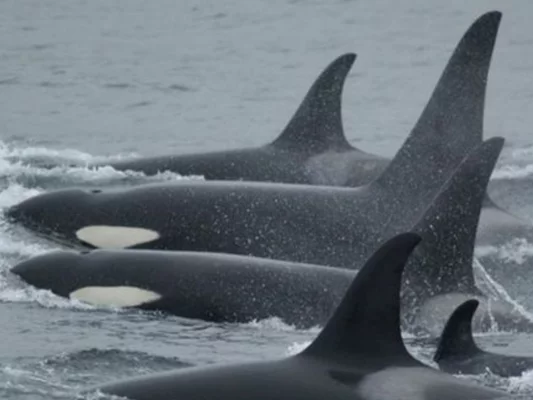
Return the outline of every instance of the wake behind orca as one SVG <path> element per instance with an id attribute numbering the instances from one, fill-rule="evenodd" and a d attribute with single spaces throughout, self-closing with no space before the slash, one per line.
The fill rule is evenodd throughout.
<path id="1" fill-rule="evenodd" d="M 105 192 L 85 192 L 81 190 L 64 190 L 39 195 L 7 210 L 8 217 L 35 231 L 66 242 L 101 248 L 144 248 L 220 252 L 352 268 L 354 264 L 354 246 L 359 250 L 359 260 L 365 259 L 371 252 L 375 243 L 411 227 L 430 203 L 470 149 L 481 141 L 481 130 L 471 126 L 468 116 L 482 113 L 485 81 L 473 78 L 461 61 L 459 70 L 447 66 L 443 77 L 454 76 L 453 86 L 446 86 L 440 82 L 417 124 L 392 162 L 379 177 L 364 187 L 354 188 L 220 181 L 166 183 Z M 484 33 L 491 39 L 479 42 L 480 51 L 459 51 L 471 64 L 476 73 L 483 75 L 487 62 L 487 53 L 491 54 L 500 17 L 500 13 L 490 13 L 480 19 L 486 24 Z M 458 148 L 463 156 L 458 158 Z"/>
<path id="2" fill-rule="evenodd" d="M 323 266 L 217 253 L 155 251 L 145 250 L 97 250 L 81 253 L 69 251 L 55 252 L 31 258 L 15 266 L 12 271 L 28 283 L 64 297 L 77 299 L 94 305 L 134 307 L 149 310 L 159 310 L 183 317 L 220 322 L 248 322 L 277 316 L 286 323 L 302 328 L 323 325 L 339 303 L 354 276 L 354 271 Z M 412 257 L 404 275 L 407 282 L 402 293 L 404 309 L 404 329 L 410 330 L 418 312 L 433 295 L 477 296 L 485 302 L 489 299 L 476 287 L 473 277 L 472 260 L 463 254 L 474 247 L 477 219 L 469 216 L 479 214 L 484 193 L 501 145 L 496 139 L 485 143 L 466 158 L 415 227 L 416 232 L 428 239 L 421 244 L 422 258 Z M 502 327 L 533 331 L 533 322 L 527 320 L 504 301 L 491 299 L 490 313 L 481 314 L 476 328 L 482 330 L 492 329 L 492 321 Z M 421 285 L 417 290 L 409 290 L 408 285 Z M 441 246 L 440 237 L 448 237 Z M 468 231 L 469 235 L 460 235 L 460 231 Z M 417 328 L 425 330 L 424 322 Z"/>
<path id="3" fill-rule="evenodd" d="M 133 400 L 193 399 L 292 399 L 311 400 L 316 399 L 361 400 L 388 399 L 393 392 L 396 399 L 447 400 L 462 398 L 489 399 L 504 398 L 506 394 L 433 370 L 414 359 L 408 352 L 402 340 L 400 326 L 400 288 L 403 269 L 411 252 L 420 240 L 415 234 L 402 234 L 392 239 L 375 252 L 355 278 L 344 298 L 326 326 L 309 347 L 299 354 L 277 361 L 262 362 L 203 368 L 185 369 L 141 377 L 109 384 L 97 388 L 100 392 L 126 397 Z"/>

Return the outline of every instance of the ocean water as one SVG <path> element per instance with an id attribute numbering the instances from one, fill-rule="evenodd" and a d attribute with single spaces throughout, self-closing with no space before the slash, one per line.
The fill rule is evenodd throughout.
<path id="1" fill-rule="evenodd" d="M 343 52 L 355 52 L 359 55 L 345 87 L 343 117 L 349 142 L 366 151 L 392 157 L 418 117 L 455 45 L 470 23 L 482 13 L 496 8 L 504 13 L 490 74 L 486 104 L 485 137 L 504 135 L 507 143 L 489 188 L 493 197 L 525 221 L 533 221 L 531 198 L 533 191 L 533 51 L 532 2 L 524 0 L 503 3 L 495 0 L 458 1 L 416 0 L 397 2 L 391 0 L 353 1 L 260 0 L 206 1 L 73 0 L 69 1 L 3 0 L 0 5 L 0 209 L 43 191 L 67 186 L 102 186 L 131 185 L 160 180 L 195 179 L 166 172 L 154 177 L 116 171 L 108 167 L 89 169 L 86 163 L 134 156 L 213 150 L 263 144 L 274 139 L 291 116 L 314 78 L 328 63 Z M 97 309 L 27 287 L 7 271 L 19 260 L 58 248 L 0 219 L 0 398 L 5 399 L 72 399 L 80 389 L 126 376 L 186 366 L 268 359 L 296 352 L 316 336 L 318 329 L 296 330 L 274 318 L 250 324 L 214 324 L 137 311 Z M 484 250 L 524 284 L 520 288 L 501 286 L 501 290 L 519 298 L 528 311 L 533 307 L 533 269 L 533 243 L 517 236 L 501 247 Z M 533 336 L 497 331 L 477 338 L 482 346 L 510 353 L 533 354 Z M 466 377 L 528 397 L 533 393 L 533 372 L 511 379 L 500 379 L 490 374 Z M 430 364 L 435 342 L 407 336 L 410 351 Z"/>

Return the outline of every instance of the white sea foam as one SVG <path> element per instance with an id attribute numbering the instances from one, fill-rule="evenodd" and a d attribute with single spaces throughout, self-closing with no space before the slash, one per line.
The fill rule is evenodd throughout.
<path id="1" fill-rule="evenodd" d="M 76 184 L 91 185 L 100 185 L 127 182 L 132 183 L 184 180 L 194 179 L 203 180 L 203 176 L 184 176 L 168 171 L 161 172 L 148 176 L 142 172 L 129 170 L 123 171 L 115 169 L 109 165 L 91 166 L 92 163 L 101 163 L 117 161 L 131 156 L 118 155 L 109 157 L 101 157 L 95 156 L 75 150 L 68 149 L 64 150 L 56 150 L 44 148 L 11 148 L 0 141 L 0 179 L 8 179 L 10 183 L 21 184 L 28 187 L 54 188 Z"/>
<path id="2" fill-rule="evenodd" d="M 505 165 L 495 170 L 492 175 L 491 178 L 496 180 L 501 179 L 512 180 L 523 179 L 529 177 L 533 175 L 533 164 L 522 165 L 508 164 L 510 165 Z"/>
<path id="3" fill-rule="evenodd" d="M 514 393 L 529 392 L 533 389 L 533 370 L 529 370 L 524 372 L 523 372 L 521 376 L 517 377 L 511 377 L 509 380 L 509 391 Z"/>
<path id="4" fill-rule="evenodd" d="M 284 332 L 305 331 L 316 334 L 320 331 L 320 327 L 314 327 L 309 329 L 303 330 L 299 330 L 294 326 L 286 323 L 277 317 L 272 317 L 268 318 L 259 320 L 255 320 L 247 324 L 249 326 L 261 329 L 265 329 Z"/>
<path id="5" fill-rule="evenodd" d="M 302 343 L 298 342 L 295 342 L 290 345 L 286 351 L 286 355 L 288 356 L 295 355 L 302 352 L 304 350 L 310 345 L 312 341 L 307 341 Z"/>
<path id="6" fill-rule="evenodd" d="M 495 246 L 489 245 L 476 247 L 475 251 L 475 255 L 480 258 L 487 257 L 496 257 L 501 261 L 505 263 L 513 263 L 519 265 L 523 265 L 529 258 L 533 257 L 533 244 L 528 242 L 528 240 L 524 238 L 515 238 L 500 246 Z"/>
<path id="7" fill-rule="evenodd" d="M 138 155 L 134 153 L 124 154 L 120 154 L 109 156 L 96 156 L 74 149 L 62 149 L 60 150 L 43 147 L 14 147 L 0 141 L 0 159 L 15 159 L 24 160 L 45 159 L 53 161 L 57 164 L 72 163 L 91 163 L 112 162 L 137 157 Z"/>

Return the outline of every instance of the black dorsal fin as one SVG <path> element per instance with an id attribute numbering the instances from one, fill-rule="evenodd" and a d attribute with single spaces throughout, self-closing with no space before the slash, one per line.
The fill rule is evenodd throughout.
<path id="1" fill-rule="evenodd" d="M 479 303 L 476 299 L 471 299 L 458 306 L 448 320 L 440 338 L 438 347 L 434 356 L 434 361 L 438 363 L 445 361 L 450 358 L 468 358 L 483 351 L 475 343 L 472 331 L 472 320 Z"/>
<path id="2" fill-rule="evenodd" d="M 477 19 L 466 32 L 457 46 L 435 88 L 431 97 L 418 121 L 408 137 L 392 161 L 381 175 L 372 183 L 392 193 L 397 200 L 392 215 L 401 215 L 401 219 L 405 220 L 404 210 L 417 216 L 435 196 L 467 154 L 482 141 L 484 105 L 488 74 L 501 17 L 501 12 L 489 12 Z M 413 193 L 417 193 L 417 199 L 413 199 Z"/>
<path id="3" fill-rule="evenodd" d="M 356 358 L 371 363 L 375 367 L 390 365 L 410 365 L 418 363 L 407 351 L 403 342 L 400 329 L 400 289 L 402 272 L 409 256 L 421 239 L 417 234 L 405 233 L 396 236 L 380 247 L 370 258 L 357 275 L 340 304 L 320 334 L 301 355 L 323 358 L 349 364 Z"/>
<path id="4" fill-rule="evenodd" d="M 346 78 L 356 58 L 356 54 L 348 53 L 339 57 L 329 64 L 314 82 L 297 110 L 281 134 L 271 145 L 275 146 L 313 154 L 322 152 L 332 149 L 338 150 L 347 149 L 353 149 L 345 137 L 342 121 L 342 94 Z"/>
<path id="5" fill-rule="evenodd" d="M 467 293 L 477 293 L 473 269 L 473 262 L 476 234 L 483 201 L 489 180 L 504 143 L 504 139 L 496 137 L 484 142 L 472 151 L 459 166 L 453 175 L 425 212 L 423 217 L 416 225 L 413 230 L 424 239 L 424 249 L 416 252 L 415 259 L 420 258 L 424 260 L 423 265 L 417 268 L 409 268 L 406 276 L 413 282 L 419 282 L 416 286 L 422 287 L 422 281 L 427 285 L 426 290 L 432 290 L 431 296 L 452 291 L 463 291 Z"/>

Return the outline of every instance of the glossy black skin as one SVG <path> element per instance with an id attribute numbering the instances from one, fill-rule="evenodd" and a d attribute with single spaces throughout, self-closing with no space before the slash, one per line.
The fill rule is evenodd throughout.
<path id="1" fill-rule="evenodd" d="M 140 227 L 158 232 L 161 237 L 155 241 L 137 246 L 134 248 L 219 252 L 325 265 L 354 267 L 354 247 L 361 248 L 361 236 L 375 234 L 375 221 L 380 211 L 374 209 L 379 202 L 374 194 L 367 190 L 363 190 L 297 185 L 284 185 L 238 182 L 207 182 L 181 181 L 174 184 L 157 184 L 95 193 L 78 189 L 63 190 L 43 194 L 27 200 L 9 210 L 7 216 L 43 233 L 53 232 L 68 243 L 76 243 L 75 231 L 89 225 L 103 225 Z M 363 257 L 371 250 L 360 248 Z"/>
<path id="2" fill-rule="evenodd" d="M 332 148 L 316 154 L 312 151 L 307 152 L 304 148 L 299 150 L 269 144 L 261 147 L 254 148 L 202 153 L 165 156 L 127 160 L 111 164 L 114 169 L 121 170 L 139 170 L 148 175 L 152 175 L 169 170 L 184 176 L 201 176 L 206 180 L 215 180 L 269 182 L 296 184 L 325 184 L 339 186 L 359 186 L 369 182 L 383 171 L 388 164 L 390 160 L 372 155 L 353 148 Z"/>
<path id="3" fill-rule="evenodd" d="M 420 240 L 419 236 L 412 234 L 403 234 L 391 239 L 375 252 L 358 273 L 328 323 L 313 342 L 300 354 L 278 361 L 182 370 L 131 379 L 98 387 L 99 392 L 127 397 L 135 400 L 222 399 L 246 399 L 357 400 L 389 398 L 391 388 L 397 398 L 412 398 L 413 390 L 420 393 L 420 399 L 435 399 L 437 392 L 442 400 L 461 398 L 491 399 L 504 397 L 504 393 L 483 387 L 434 371 L 414 359 L 408 352 L 401 337 L 400 320 L 400 289 L 403 269 L 411 252 Z M 401 383 L 392 388 L 386 382 L 392 378 Z M 427 377 L 422 381 L 416 379 L 421 372 Z"/>
<path id="4" fill-rule="evenodd" d="M 344 295 L 356 272 L 352 270 L 217 253 L 176 252 L 144 250 L 94 250 L 81 252 L 67 251 L 57 251 L 33 257 L 14 266 L 11 271 L 27 283 L 39 289 L 49 290 L 57 295 L 68 298 L 73 291 L 90 286 L 131 286 L 155 292 L 162 295 L 162 299 L 135 307 L 140 309 L 161 311 L 181 317 L 216 322 L 237 322 L 244 323 L 276 316 L 286 323 L 302 329 L 318 326 L 323 326 Z M 412 313 L 419 308 L 426 295 L 420 292 L 440 289 L 437 282 L 428 282 L 429 288 L 420 286 L 417 299 L 410 298 L 408 288 L 404 286 L 402 296 L 404 307 L 402 323 L 405 330 L 413 330 Z M 514 316 L 506 310 L 500 312 L 493 303 L 488 316 L 485 309 L 482 321 L 476 321 L 476 328 L 484 331 L 489 330 L 493 319 L 502 327 L 510 329 L 519 327 L 526 330 Z M 414 273 L 429 268 L 418 256 L 413 256 L 405 274 L 411 281 L 409 286 L 418 285 L 413 276 L 422 276 L 429 280 L 427 275 Z M 481 301 L 486 301 L 486 297 L 474 287 L 469 287 L 470 295 L 478 295 Z M 451 283 L 442 291 L 453 292 L 460 286 L 459 282 Z M 447 316 L 433 316 L 443 325 Z M 427 334 L 424 326 L 420 326 L 420 333 Z M 468 278 L 458 275 L 457 280 Z"/>
<path id="5" fill-rule="evenodd" d="M 137 307 L 142 309 L 163 311 L 182 317 L 218 322 L 248 322 L 277 316 L 288 324 L 301 328 L 308 328 L 324 324 L 344 295 L 355 274 L 353 271 L 265 259 L 224 254 L 135 250 L 119 251 L 96 250 L 88 252 L 54 252 L 32 258 L 15 266 L 11 271 L 36 288 L 47 289 L 60 296 L 67 297 L 75 290 L 89 286 L 131 286 L 152 291 L 161 295 L 162 299 Z"/>
<path id="6" fill-rule="evenodd" d="M 148 175 L 152 175 L 169 170 L 185 176 L 202 176 L 207 180 L 236 180 L 299 183 L 308 183 L 309 179 L 305 169 L 305 162 L 308 158 L 308 154 L 281 149 L 277 149 L 273 145 L 255 148 L 203 153 L 165 156 L 121 161 L 111 164 L 116 170 L 140 170 Z"/>
<path id="7" fill-rule="evenodd" d="M 361 399 L 352 389 L 364 376 L 397 360 L 389 360 L 388 353 L 377 354 L 376 348 L 390 349 L 397 354 L 403 364 L 418 365 L 407 353 L 402 341 L 399 326 L 399 295 L 401 272 L 409 255 L 420 240 L 418 236 L 411 234 L 404 234 L 393 239 L 376 252 L 356 277 L 326 326 L 310 346 L 298 355 L 276 361 L 180 370 L 126 380 L 98 387 L 101 392 L 130 398 L 135 400 L 222 399 L 321 399 Z M 375 335 L 375 342 L 364 345 L 368 334 L 382 331 L 382 335 Z M 373 324 L 367 316 L 374 313 L 383 315 Z M 376 292 L 381 293 L 384 287 L 391 290 L 378 297 Z M 366 360 L 372 360 L 367 365 Z"/>
<path id="8" fill-rule="evenodd" d="M 136 400 L 182 400 L 229 399 L 236 400 L 265 399 L 322 400 L 326 399 L 337 400 L 364 400 L 355 393 L 350 385 L 342 384 L 330 377 L 330 371 L 346 371 L 351 374 L 354 369 L 340 365 L 336 368 L 334 364 L 325 363 L 297 356 L 279 361 L 231 366 L 178 371 L 102 386 L 100 391 L 127 397 Z M 354 384 L 364 375 L 354 374 Z"/>
<path id="9" fill-rule="evenodd" d="M 451 357 L 438 363 L 440 369 L 445 372 L 452 374 L 463 374 L 472 375 L 485 374 L 489 369 L 491 373 L 504 377 L 520 377 L 523 373 L 533 369 L 533 356 L 529 357 L 524 357 L 485 352 L 483 351 L 471 357 Z"/>
<path id="10" fill-rule="evenodd" d="M 422 168 L 438 161 L 453 171 L 448 176 L 445 169 L 429 169 L 424 179 L 405 175 L 402 170 L 389 170 L 370 185 L 356 189 L 324 186 L 289 185 L 249 182 L 209 181 L 205 182 L 189 181 L 148 185 L 107 191 L 70 189 L 41 194 L 8 209 L 6 213 L 7 217 L 43 234 L 52 233 L 68 243 L 77 243 L 76 231 L 87 226 L 104 225 L 143 228 L 157 232 L 160 237 L 154 241 L 140 244 L 135 247 L 169 250 L 219 252 L 330 266 L 350 268 L 364 261 L 385 238 L 410 228 L 415 224 L 456 169 L 454 163 L 446 165 L 446 152 L 441 152 L 412 166 Z M 500 144 L 494 142 L 486 147 L 480 146 L 469 156 L 464 178 L 457 178 L 458 190 L 468 198 L 469 193 L 466 185 L 483 167 L 484 175 L 490 173 L 501 148 Z M 454 209 L 461 206 L 452 197 L 447 200 L 445 209 Z M 403 160 L 407 167 L 413 163 L 407 158 Z M 477 225 L 477 217 L 471 224 L 474 229 Z"/>

